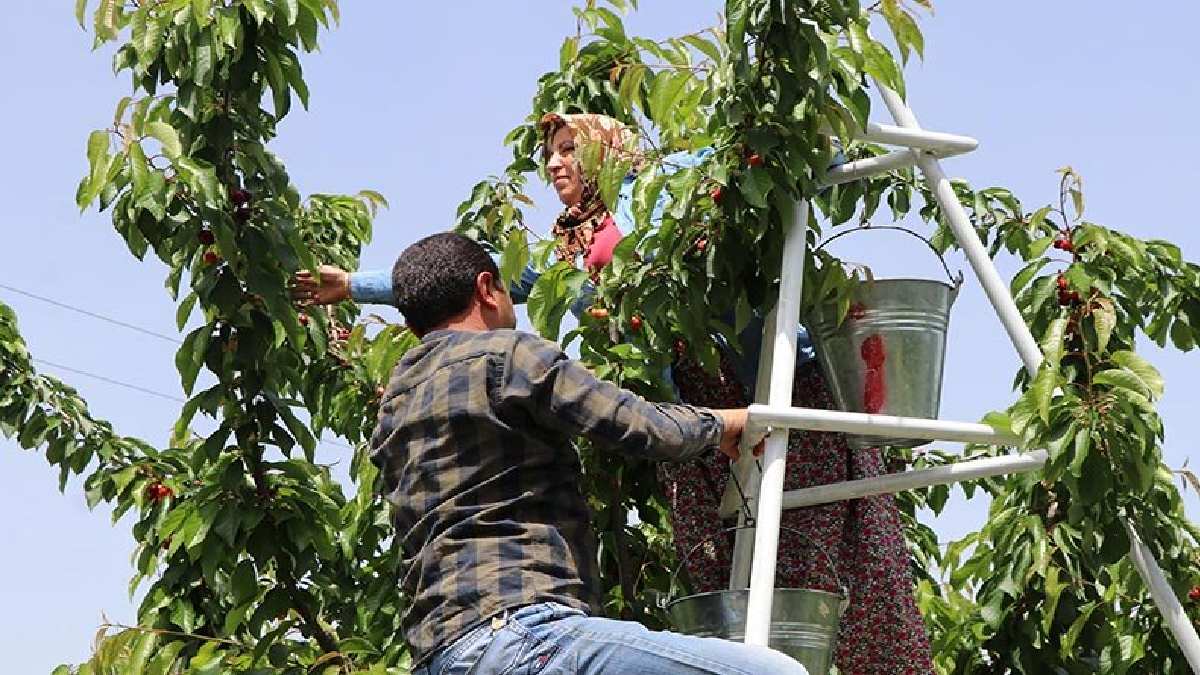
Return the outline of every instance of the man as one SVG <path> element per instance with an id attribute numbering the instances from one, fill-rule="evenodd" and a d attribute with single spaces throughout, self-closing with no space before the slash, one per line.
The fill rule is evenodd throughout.
<path id="1" fill-rule="evenodd" d="M 402 588 L 411 603 L 402 623 L 419 675 L 463 673 L 805 673 L 803 667 L 776 651 L 729 641 L 649 631 L 639 624 L 592 617 L 600 600 L 594 539 L 580 486 L 581 466 L 570 441 L 581 434 L 600 447 L 658 460 L 681 460 L 719 449 L 733 457 L 747 416 L 744 410 L 716 411 L 652 403 L 595 377 L 555 344 L 517 330 L 512 302 L 493 262 L 481 245 L 451 232 L 425 238 L 404 251 L 392 270 L 396 304 L 422 343 L 408 352 L 396 368 L 383 399 L 371 457 L 381 469 L 403 551 Z"/>

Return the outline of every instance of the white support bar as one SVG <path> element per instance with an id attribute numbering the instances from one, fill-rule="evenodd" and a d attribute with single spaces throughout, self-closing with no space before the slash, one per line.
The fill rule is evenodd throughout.
<path id="1" fill-rule="evenodd" d="M 900 126 L 872 123 L 868 123 L 867 130 L 858 138 L 871 142 L 929 151 L 937 153 L 960 154 L 971 152 L 978 148 L 978 140 L 966 136 L 923 130 L 918 127 L 901 124 Z"/>
<path id="2" fill-rule="evenodd" d="M 1028 472 L 1044 468 L 1047 457 L 1046 451 L 1040 450 L 1024 454 L 976 459 L 939 467 L 909 471 L 784 492 L 783 509 L 792 509 L 882 494 L 892 494 L 907 490 L 1010 474 Z"/>
<path id="3" fill-rule="evenodd" d="M 1146 585 L 1156 606 L 1162 614 L 1170 630 L 1194 673 L 1200 672 L 1200 637 L 1151 552 L 1128 520 L 1122 520 L 1131 542 L 1130 555 L 1135 566 Z"/>
<path id="4" fill-rule="evenodd" d="M 1015 435 L 1001 432 L 986 424 L 839 411 L 833 410 L 790 407 L 765 406 L 755 404 L 749 407 L 749 418 L 755 426 L 783 427 L 816 431 L 838 432 L 874 436 L 895 436 L 918 439 L 952 441 L 1012 446 L 1019 446 L 1019 439 Z"/>
<path id="5" fill-rule="evenodd" d="M 767 439 L 763 460 L 764 466 L 758 498 L 754 547 L 747 607 L 745 643 L 767 647 L 771 619 L 788 441 L 787 434 L 775 434 Z M 768 403 L 773 406 L 786 406 L 791 404 L 798 335 L 800 305 L 807 241 L 809 205 L 806 200 L 794 205 L 792 217 L 788 225 L 781 263 L 779 300 L 776 304 Z"/>
<path id="6" fill-rule="evenodd" d="M 759 491 L 761 476 L 752 451 L 760 439 L 760 431 L 748 429 L 744 430 L 740 450 L 740 459 L 731 465 L 731 480 L 728 481 L 718 511 L 723 514 L 737 515 L 739 528 L 735 533 L 729 590 L 746 589 L 749 585 L 755 533 L 753 528 L 747 528 L 748 520 L 742 509 L 742 495 L 738 489 L 739 485 L 744 493 L 747 503 L 755 503 Z M 766 403 L 769 398 L 774 346 L 775 324 L 778 307 L 769 312 L 764 323 L 756 375 L 754 402 Z"/>
<path id="7" fill-rule="evenodd" d="M 830 186 L 881 174 L 915 165 L 919 156 L 917 152 L 906 149 L 891 152 L 887 154 L 846 163 L 835 167 L 830 170 L 822 181 L 822 186 Z"/>
<path id="8" fill-rule="evenodd" d="M 959 201 L 950 182 L 936 158 L 922 155 L 918 160 L 918 165 L 941 208 L 957 241 L 962 248 L 984 291 L 1029 372 L 1035 374 L 1044 356 L 1015 304 L 1007 284 L 1003 281 L 974 229 L 966 212 Z M 916 117 L 895 91 L 879 85 L 883 100 L 894 118 L 904 128 L 914 131 L 920 130 Z"/>

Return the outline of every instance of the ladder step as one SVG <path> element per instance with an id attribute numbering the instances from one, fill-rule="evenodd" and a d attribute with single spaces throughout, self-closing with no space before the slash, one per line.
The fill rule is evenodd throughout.
<path id="1" fill-rule="evenodd" d="M 782 505 L 784 509 L 798 508 L 882 494 L 891 494 L 907 490 L 1003 475 L 1033 471 L 1043 468 L 1048 456 L 1044 450 L 1038 450 L 1029 453 L 964 461 L 946 466 L 908 471 L 784 492 Z"/>
<path id="2" fill-rule="evenodd" d="M 757 428 L 774 427 L 848 433 L 861 435 L 979 443 L 1015 447 L 1021 445 L 1018 437 L 985 424 L 816 409 L 793 407 L 778 407 L 755 404 L 749 407 L 749 425 Z"/>

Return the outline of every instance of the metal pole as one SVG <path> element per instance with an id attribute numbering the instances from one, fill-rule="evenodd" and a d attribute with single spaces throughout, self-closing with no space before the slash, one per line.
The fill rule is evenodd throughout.
<path id="1" fill-rule="evenodd" d="M 1200 638 L 1152 553 L 1126 518 L 1123 523 L 1127 531 L 1131 544 L 1130 554 L 1134 564 L 1146 584 L 1152 598 L 1162 615 L 1194 673 L 1200 672 Z"/>
<path id="2" fill-rule="evenodd" d="M 905 149 L 891 152 L 887 154 L 846 163 L 830 169 L 821 182 L 823 186 L 830 186 L 913 166 L 917 163 L 918 156 L 914 151 Z"/>
<path id="3" fill-rule="evenodd" d="M 768 645 L 780 525 L 788 434 L 782 431 L 768 437 L 763 457 L 764 465 L 758 503 L 745 636 L 745 643 L 764 646 Z M 808 228 L 809 206 L 807 200 L 796 203 L 787 232 L 781 263 L 779 300 L 776 305 L 775 333 L 768 403 L 773 406 L 785 407 L 791 405 L 799 321 L 799 315 Z"/>
<path id="4" fill-rule="evenodd" d="M 978 141 L 972 137 L 924 130 L 917 126 L 906 125 L 898 119 L 899 126 L 869 123 L 861 138 L 868 141 L 942 153 L 960 154 L 973 151 L 978 147 Z"/>
<path id="5" fill-rule="evenodd" d="M 1008 474 L 1028 472 L 1043 469 L 1048 455 L 1043 449 L 1025 454 L 977 459 L 934 468 L 909 471 L 790 491 L 784 494 L 783 509 L 798 508 L 882 494 L 893 494 L 901 491 Z"/>
<path id="6" fill-rule="evenodd" d="M 756 503 L 761 478 L 752 451 L 759 441 L 757 429 L 747 428 L 740 445 L 741 455 L 739 461 L 731 466 L 731 479 L 727 484 L 718 511 L 723 518 L 737 513 L 739 526 L 745 526 L 747 521 L 736 485 L 744 490 L 748 505 Z M 769 396 L 774 347 L 775 325 L 779 307 L 773 307 L 764 323 L 756 375 L 754 402 L 765 403 Z M 736 529 L 729 586 L 730 591 L 747 588 L 749 583 L 755 533 L 754 528 Z"/>
<path id="7" fill-rule="evenodd" d="M 1015 446 L 1021 443 L 1016 435 L 1000 432 L 987 424 L 962 422 L 806 408 L 751 405 L 749 411 L 750 416 L 757 424 L 808 430 L 882 436 L 901 436 L 911 438 Z"/>
<path id="8" fill-rule="evenodd" d="M 1036 374 L 1043 358 L 1042 353 L 1014 302 L 1007 284 L 1003 281 L 974 229 L 951 184 L 936 158 L 921 154 L 918 164 L 946 219 L 1011 340 L 1030 374 Z M 899 125 L 909 129 L 920 129 L 915 116 L 897 93 L 877 83 L 886 106 Z"/>

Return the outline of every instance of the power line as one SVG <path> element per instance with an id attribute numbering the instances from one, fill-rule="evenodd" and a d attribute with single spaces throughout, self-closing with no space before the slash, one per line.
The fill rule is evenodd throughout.
<path id="1" fill-rule="evenodd" d="M 179 403 L 186 403 L 185 399 L 172 395 L 160 392 L 137 385 L 81 370 L 68 366 L 48 361 L 44 359 L 33 357 L 32 361 L 48 366 L 101 381 L 106 383 Z"/>
<path id="2" fill-rule="evenodd" d="M 41 364 L 117 386 L 149 395 L 179 403 L 186 403 L 185 399 L 176 396 L 105 376 L 49 361 L 34 356 L 31 360 Z M 345 443 L 320 437 L 319 442 L 352 451 L 355 449 Z"/>
<path id="3" fill-rule="evenodd" d="M 66 303 L 46 297 L 18 288 L 5 284 L 0 283 L 0 288 L 61 308 L 147 335 L 176 344 L 183 344 L 180 339 L 100 314 Z"/>
<path id="4" fill-rule="evenodd" d="M 71 304 L 43 296 L 6 284 L 0 283 L 0 288 L 67 310 L 176 344 L 183 344 L 180 339 L 84 309 Z M 68 372 L 149 395 L 179 403 L 186 403 L 186 399 L 104 376 L 34 357 L 33 361 Z M 353 451 L 351 446 L 340 442 L 321 438 L 320 442 Z"/>

